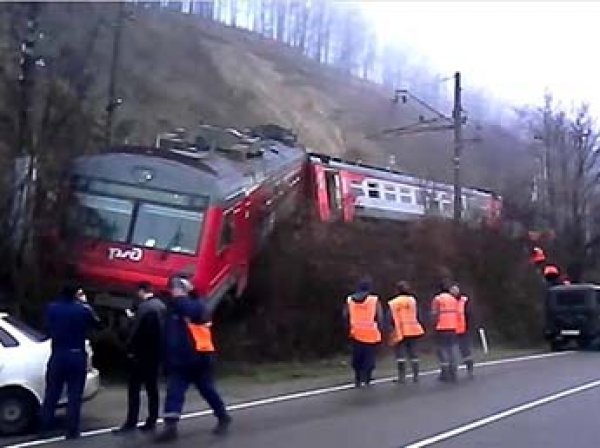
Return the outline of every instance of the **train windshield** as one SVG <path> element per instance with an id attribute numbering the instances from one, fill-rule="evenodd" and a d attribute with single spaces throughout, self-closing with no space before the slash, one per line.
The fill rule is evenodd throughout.
<path id="1" fill-rule="evenodd" d="M 70 211 L 69 220 L 70 228 L 78 235 L 99 240 L 126 243 L 148 248 L 192 255 L 196 253 L 208 198 L 204 197 L 114 184 L 110 182 L 84 181 L 80 178 L 75 184 L 75 201 Z M 119 197 L 110 196 L 111 192 Z"/>

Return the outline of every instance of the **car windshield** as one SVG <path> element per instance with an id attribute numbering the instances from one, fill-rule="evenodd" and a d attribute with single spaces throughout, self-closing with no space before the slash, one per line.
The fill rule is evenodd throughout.
<path id="1" fill-rule="evenodd" d="M 556 304 L 559 307 L 581 307 L 586 306 L 586 291 L 580 290 L 574 291 L 565 291 L 557 292 L 555 296 Z"/>
<path id="2" fill-rule="evenodd" d="M 75 184 L 74 201 L 68 217 L 68 228 L 76 234 L 84 237 L 113 242 L 128 243 L 143 247 L 187 254 L 195 254 L 203 221 L 207 198 L 202 196 L 196 196 L 122 185 L 109 182 L 77 178 Z M 121 195 L 130 197 L 114 197 L 109 195 Z"/>
<path id="3" fill-rule="evenodd" d="M 7 316 L 3 318 L 3 320 L 18 330 L 29 339 L 34 342 L 43 342 L 49 338 L 46 335 L 39 331 L 34 329 L 20 320 L 12 316 Z"/>

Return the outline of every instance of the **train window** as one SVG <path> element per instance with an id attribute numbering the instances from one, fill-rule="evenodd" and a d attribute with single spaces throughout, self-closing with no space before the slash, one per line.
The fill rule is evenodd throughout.
<path id="1" fill-rule="evenodd" d="M 133 212 L 133 202 L 125 200 L 92 195 L 88 194 L 78 193 L 76 196 L 78 200 L 70 211 L 69 216 L 69 220 L 70 228 L 81 235 L 87 237 L 120 242 L 124 242 L 127 240 Z"/>
<path id="2" fill-rule="evenodd" d="M 369 190 L 368 193 L 369 198 L 374 198 L 376 199 L 380 198 L 380 194 L 378 190 Z"/>
<path id="3" fill-rule="evenodd" d="M 392 193 L 385 193 L 385 200 L 390 201 L 396 201 L 397 199 L 396 195 Z"/>
<path id="4" fill-rule="evenodd" d="M 186 254 L 196 254 L 204 213 L 144 203 L 139 208 L 134 228 L 132 243 L 140 246 Z"/>
<path id="5" fill-rule="evenodd" d="M 396 189 L 394 185 L 387 184 L 386 183 L 385 188 L 386 191 L 395 192 Z"/>
<path id="6" fill-rule="evenodd" d="M 351 188 L 352 194 L 356 197 L 361 197 L 365 195 L 365 194 L 362 188 L 353 187 Z"/>
<path id="7" fill-rule="evenodd" d="M 224 249 L 229 246 L 233 243 L 234 230 L 233 225 L 233 213 L 229 212 L 231 213 L 226 213 L 223 217 L 223 223 L 219 240 L 218 251 L 220 252 Z"/>
<path id="8" fill-rule="evenodd" d="M 401 194 L 406 195 L 412 195 L 412 190 L 408 188 L 402 187 L 399 190 Z"/>
<path id="9" fill-rule="evenodd" d="M 400 198 L 402 203 L 410 204 L 413 203 L 413 197 L 411 196 L 401 195 L 401 197 Z"/>
<path id="10" fill-rule="evenodd" d="M 372 182 L 368 182 L 367 186 L 369 187 L 367 188 L 374 189 L 378 189 L 379 187 L 378 183 Z"/>

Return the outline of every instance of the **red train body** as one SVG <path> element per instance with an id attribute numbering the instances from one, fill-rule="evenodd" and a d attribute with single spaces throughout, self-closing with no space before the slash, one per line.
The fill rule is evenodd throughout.
<path id="1" fill-rule="evenodd" d="M 74 241 L 76 257 L 72 267 L 76 275 L 87 287 L 102 293 L 96 295 L 96 303 L 116 308 L 128 306 L 136 283 L 149 280 L 157 289 L 164 289 L 169 276 L 182 273 L 187 274 L 200 294 L 215 302 L 228 293 L 240 295 L 246 286 L 250 261 L 273 228 L 275 220 L 292 210 L 295 199 L 301 192 L 301 180 L 306 158 L 304 149 L 271 140 L 247 137 L 234 131 L 203 127 L 203 140 L 220 139 L 212 148 L 115 148 L 106 153 L 78 158 L 72 169 L 72 202 L 68 233 L 75 236 Z"/>
<path id="2" fill-rule="evenodd" d="M 164 140 L 154 148 L 130 147 L 114 148 L 105 153 L 77 158 L 71 171 L 73 197 L 66 234 L 72 237 L 76 257 L 70 267 L 87 288 L 97 292 L 95 303 L 113 308 L 122 308 L 130 305 L 135 286 L 139 281 L 149 281 L 158 289 L 164 289 L 170 276 L 183 273 L 190 277 L 199 294 L 216 304 L 226 293 L 238 297 L 245 289 L 252 257 L 265 242 L 276 221 L 294 210 L 300 195 L 308 193 L 314 201 L 318 217 L 324 221 L 335 220 L 351 221 L 356 217 L 404 220 L 415 219 L 432 211 L 441 216 L 451 216 L 451 186 L 421 180 L 406 174 L 344 161 L 317 154 L 308 154 L 284 133 L 262 132 L 249 135 L 203 125 L 193 145 L 181 139 Z M 491 222 L 499 217 L 501 201 L 491 193 L 473 189 L 463 189 L 465 216 L 470 219 L 483 218 Z"/>

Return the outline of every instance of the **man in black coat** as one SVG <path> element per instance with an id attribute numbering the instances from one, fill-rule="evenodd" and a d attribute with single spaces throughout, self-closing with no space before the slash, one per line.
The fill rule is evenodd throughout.
<path id="1" fill-rule="evenodd" d="M 143 431 L 150 431 L 155 429 L 159 410 L 159 397 L 158 382 L 160 363 L 162 352 L 163 323 L 165 310 L 165 305 L 159 298 L 154 295 L 151 285 L 144 281 L 138 287 L 138 295 L 140 302 L 133 316 L 133 321 L 127 344 L 127 350 L 130 367 L 128 383 L 128 410 L 125 423 L 114 433 L 124 433 L 136 429 L 139 415 L 141 386 L 145 387 L 148 400 L 148 414 L 145 424 L 139 428 Z"/>

